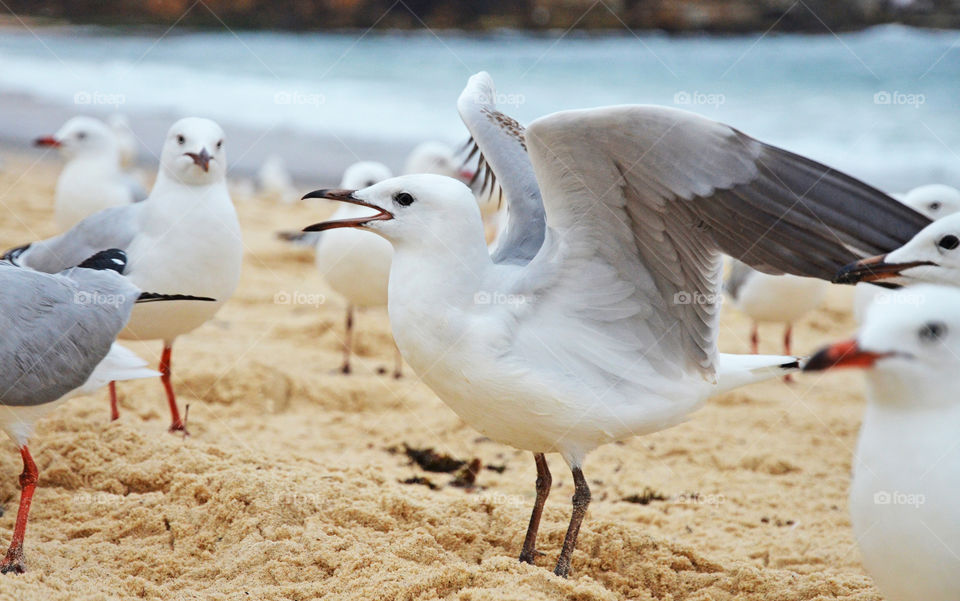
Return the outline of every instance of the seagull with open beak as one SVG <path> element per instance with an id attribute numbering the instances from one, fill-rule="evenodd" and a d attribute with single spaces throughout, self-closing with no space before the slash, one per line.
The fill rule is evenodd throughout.
<path id="1" fill-rule="evenodd" d="M 918 285 L 893 292 L 882 302 L 876 302 L 868 307 L 863 325 L 855 339 L 835 343 L 816 353 L 804 367 L 805 372 L 857 367 L 866 371 L 868 400 L 854 459 L 849 505 L 854 536 L 860 548 L 864 565 L 885 598 L 891 601 L 924 601 L 960 599 L 960 505 L 956 502 L 960 484 L 960 336 L 960 290 L 946 286 Z"/>

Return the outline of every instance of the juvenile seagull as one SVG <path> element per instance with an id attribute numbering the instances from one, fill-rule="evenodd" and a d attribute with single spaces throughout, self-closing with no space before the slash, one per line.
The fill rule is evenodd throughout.
<path id="1" fill-rule="evenodd" d="M 398 177 L 361 190 L 320 190 L 306 195 L 342 201 L 374 209 L 375 215 L 316 224 L 306 230 L 358 227 L 380 234 L 394 245 L 388 308 L 395 339 L 405 359 L 429 387 L 467 422 L 492 439 L 534 452 L 538 470 L 537 496 L 520 560 L 532 563 L 540 518 L 551 480 L 544 453 L 559 452 L 571 467 L 575 486 L 572 517 L 554 573 L 565 577 L 591 494 L 581 467 L 586 454 L 599 445 L 662 429 L 681 422 L 709 396 L 748 382 L 781 375 L 797 365 L 793 357 L 718 354 L 716 342 L 721 251 L 766 271 L 829 278 L 850 258 L 899 245 L 928 221 L 877 190 L 809 160 L 759 142 L 731 128 L 687 112 L 662 107 L 626 106 L 557 113 L 535 121 L 526 131 L 487 104 L 471 114 L 483 114 L 489 128 L 473 134 L 494 171 L 504 156 L 522 157 L 517 148 L 526 148 L 533 171 L 523 169 L 524 161 L 511 162 L 516 181 L 501 180 L 510 206 L 504 239 L 492 257 L 484 242 L 481 216 L 469 188 L 453 179 L 429 175 Z M 464 94 L 474 99 L 495 98 L 488 75 L 472 77 Z"/>
<path id="2" fill-rule="evenodd" d="M 175 339 L 207 322 L 232 295 L 238 283 L 242 257 L 241 231 L 226 185 L 226 154 L 223 130 L 208 119 L 186 118 L 175 123 L 168 132 L 162 152 L 160 169 L 151 194 L 144 202 L 107 209 L 90 216 L 62 235 L 11 250 L 5 257 L 20 265 L 49 273 L 56 273 L 103 248 L 121 248 L 129 255 L 129 263 L 123 272 L 135 285 L 143 289 L 216 298 L 216 302 L 186 302 L 138 306 L 120 337 L 130 339 L 161 339 L 164 344 L 159 369 L 171 412 L 171 431 L 186 431 L 170 380 L 172 347 Z M 111 418 L 118 418 L 115 386 L 111 384 Z"/>
<path id="3" fill-rule="evenodd" d="M 68 120 L 54 135 L 37 138 L 34 143 L 39 146 L 58 148 L 66 163 L 57 181 L 54 205 L 54 221 L 59 231 L 66 231 L 84 218 L 105 208 L 125 205 L 145 199 L 147 195 L 140 183 L 132 176 L 122 171 L 120 163 L 120 150 L 115 133 L 103 122 L 90 117 L 79 116 Z"/>
<path id="4" fill-rule="evenodd" d="M 960 594 L 960 512 L 955 496 L 960 487 L 960 362 L 960 292 L 956 288 L 922 285 L 891 293 L 892 302 L 871 305 L 856 339 L 836 343 L 815 354 L 803 368 L 807 371 L 852 367 L 866 369 L 868 402 L 854 458 L 849 505 L 853 529 L 865 566 L 886 600 L 895 601 L 956 600 Z"/>
<path id="5" fill-rule="evenodd" d="M 47 274 L 18 268 L 7 262 L 0 262 L 0 329 L 0 362 L 4 367 L 0 372 L 0 426 L 19 447 L 24 467 L 20 476 L 21 498 L 11 544 L 0 564 L 1 573 L 24 572 L 23 542 L 33 493 L 38 480 L 38 472 L 27 445 L 36 421 L 73 396 L 92 393 L 113 380 L 125 380 L 155 376 L 157 372 L 147 369 L 144 361 L 114 341 L 129 318 L 135 303 L 171 300 L 212 300 L 195 297 L 143 293 L 127 279 L 117 274 L 126 266 L 126 254 L 119 250 L 112 249 L 97 254 L 80 264 L 59 274 Z"/>

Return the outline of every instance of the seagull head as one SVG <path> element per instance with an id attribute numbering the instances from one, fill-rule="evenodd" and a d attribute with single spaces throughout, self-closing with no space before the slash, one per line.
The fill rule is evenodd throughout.
<path id="1" fill-rule="evenodd" d="M 161 164 L 166 175 L 182 183 L 190 185 L 205 185 L 223 180 L 226 172 L 226 153 L 224 132 L 218 124 L 211 120 L 200 118 L 183 118 L 172 125 L 166 137 L 161 157 Z"/>
<path id="2" fill-rule="evenodd" d="M 956 402 L 956 391 L 943 382 L 955 378 L 960 366 L 960 288 L 923 284 L 905 288 L 878 296 L 868 309 L 862 326 L 855 338 L 831 344 L 818 351 L 805 363 L 804 371 L 818 371 L 841 368 L 859 368 L 869 370 L 873 398 L 901 403 L 905 401 L 920 404 L 931 398 L 952 398 Z"/>
<path id="3" fill-rule="evenodd" d="M 466 185 L 455 179 L 438 175 L 418 174 L 392 178 L 360 190 L 340 189 L 323 189 L 308 193 L 304 198 L 321 198 L 349 203 L 367 209 L 361 214 L 344 219 L 338 219 L 308 226 L 304 231 L 321 231 L 344 227 L 358 228 L 372 231 L 392 242 L 395 247 L 410 245 L 429 245 L 432 240 L 455 247 L 458 239 L 479 236 L 482 241 L 483 229 L 480 213 L 474 196 Z"/>
<path id="4" fill-rule="evenodd" d="M 960 211 L 960 190 L 943 184 L 930 184 L 915 188 L 903 196 L 900 200 L 904 204 L 934 220 Z"/>
<path id="5" fill-rule="evenodd" d="M 34 142 L 35 146 L 56 148 L 68 159 L 83 155 L 117 153 L 117 141 L 114 133 L 105 123 L 92 117 L 78 116 L 67 121 L 55 134 L 36 138 Z"/>
<path id="6" fill-rule="evenodd" d="M 871 282 L 881 284 L 905 285 L 917 283 L 938 283 L 952 285 L 960 284 L 960 212 L 935 221 L 916 234 L 907 244 L 887 254 L 868 258 L 852 263 L 842 268 L 834 280 L 838 283 Z"/>
<path id="7" fill-rule="evenodd" d="M 466 183 L 470 181 L 474 175 L 473 171 L 462 167 L 461 162 L 457 160 L 456 154 L 451 147 L 441 142 L 424 142 L 415 147 L 411 152 L 405 164 L 404 171 L 408 174 L 430 174 L 443 175 L 461 180 Z"/>

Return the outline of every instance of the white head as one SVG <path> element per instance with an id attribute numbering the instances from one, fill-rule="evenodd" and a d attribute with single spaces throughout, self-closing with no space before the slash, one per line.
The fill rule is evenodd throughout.
<path id="1" fill-rule="evenodd" d="M 947 402 L 960 403 L 956 388 L 960 381 L 960 289 L 950 286 L 918 285 L 879 296 L 868 309 L 862 326 L 855 339 L 833 344 L 819 351 L 806 364 L 804 371 L 816 371 L 833 368 L 856 367 L 870 370 L 872 399 L 881 403 L 908 404 L 918 406 Z"/>
<path id="2" fill-rule="evenodd" d="M 206 185 L 223 181 L 226 173 L 226 149 L 224 132 L 216 122 L 207 119 L 191 117 L 178 120 L 168 131 L 161 155 L 162 172 L 169 178 L 182 183 L 192 185 Z"/>
<path id="3" fill-rule="evenodd" d="M 107 156 L 116 155 L 118 151 L 117 141 L 114 132 L 104 122 L 91 117 L 79 116 L 69 119 L 54 135 L 37 138 L 34 142 L 36 146 L 53 147 L 58 148 L 63 156 L 70 159 L 80 156 L 91 156 L 100 155 Z"/>
<path id="4" fill-rule="evenodd" d="M 473 172 L 462 168 L 452 148 L 442 142 L 424 142 L 414 148 L 408 157 L 403 171 L 407 174 L 435 174 L 459 179 L 466 182 L 472 178 Z"/>
<path id="5" fill-rule="evenodd" d="M 326 222 L 310 226 L 304 231 L 320 231 L 342 227 L 352 227 L 372 231 L 387 239 L 399 250 L 403 248 L 434 248 L 461 249 L 478 241 L 485 254 L 486 248 L 483 237 L 483 226 L 476 200 L 468 187 L 458 180 L 438 175 L 420 174 L 395 177 L 360 190 L 319 190 L 308 194 L 303 198 L 322 198 L 341 201 L 370 208 L 377 211 L 372 215 Z"/>
<path id="6" fill-rule="evenodd" d="M 960 213 L 955 213 L 935 221 L 916 234 L 907 244 L 887 254 L 861 260 L 845 267 L 838 276 L 837 282 L 850 283 L 864 281 L 875 282 L 879 281 L 903 285 L 919 283 L 938 283 L 950 285 L 960 285 Z"/>
<path id="7" fill-rule="evenodd" d="M 369 187 L 392 177 L 392 173 L 388 167 L 381 163 L 373 161 L 361 161 L 351 165 L 344 171 L 340 185 L 341 189 L 356 190 Z"/>
<path id="8" fill-rule="evenodd" d="M 943 184 L 931 184 L 914 188 L 899 199 L 904 204 L 923 214 L 929 218 L 935 220 L 960 211 L 960 190 Z"/>

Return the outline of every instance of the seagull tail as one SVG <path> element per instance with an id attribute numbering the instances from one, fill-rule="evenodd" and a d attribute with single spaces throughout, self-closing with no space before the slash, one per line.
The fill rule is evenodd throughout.
<path id="1" fill-rule="evenodd" d="M 800 370 L 802 358 L 791 356 L 759 355 L 747 355 L 720 353 L 718 364 L 718 381 L 714 394 L 722 393 L 746 385 L 783 376 Z"/>
<path id="2" fill-rule="evenodd" d="M 84 384 L 78 389 L 71 396 L 93 393 L 112 381 L 121 381 L 144 378 L 157 377 L 162 374 L 147 367 L 148 363 L 133 352 L 117 343 L 113 343 L 107 355 L 100 362 Z"/>

